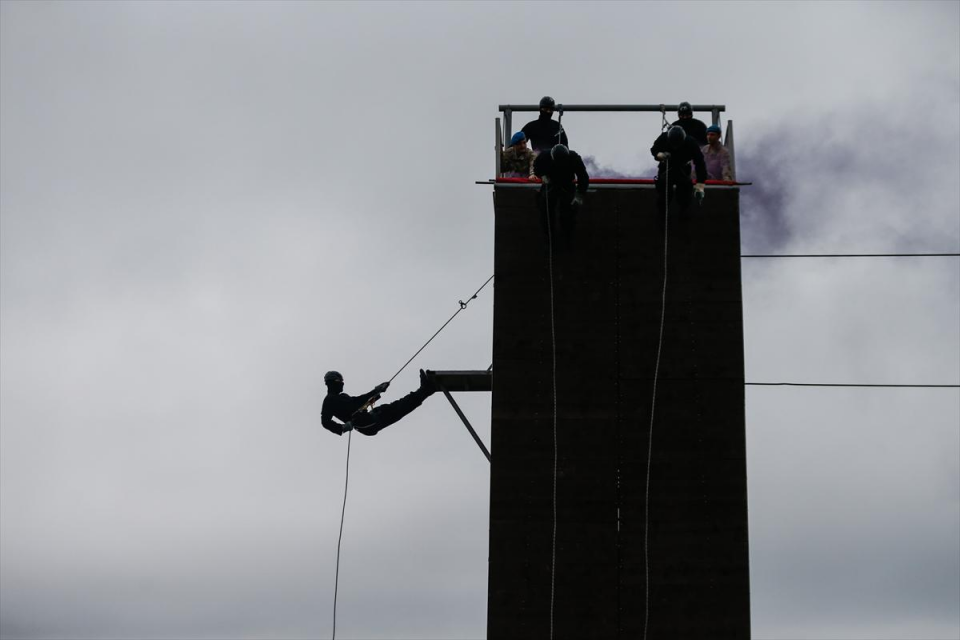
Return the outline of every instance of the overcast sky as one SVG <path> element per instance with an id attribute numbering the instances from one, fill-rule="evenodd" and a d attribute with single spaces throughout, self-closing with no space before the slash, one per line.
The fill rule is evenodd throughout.
<path id="1" fill-rule="evenodd" d="M 355 394 L 389 377 L 493 271 L 491 188 L 473 184 L 493 175 L 493 121 L 500 103 L 533 103 L 546 93 L 565 103 L 723 103 L 735 125 L 740 178 L 755 182 L 743 194 L 743 251 L 748 252 L 958 252 L 960 243 L 960 3 L 636 3 L 446 4 L 3 2 L 0 10 L 0 635 L 5 640 L 49 638 L 328 638 L 346 442 L 319 427 L 323 371 L 338 368 Z M 753 631 L 756 639 L 959 638 L 960 634 L 960 392 L 956 389 L 748 388 L 746 393 Z M 485 635 L 489 465 L 443 399 L 436 396 L 409 418 L 374 438 L 354 438 L 341 570 L 339 638 L 480 638 Z M 744 261 L 746 374 L 749 381 L 960 383 L 960 260 L 898 259 Z M 570 114 L 563 119 L 573 148 L 622 174 L 647 175 L 660 116 Z M 416 385 L 416 368 L 486 368 L 491 362 L 492 292 L 489 288 L 390 387 L 394 398 Z M 462 393 L 461 406 L 489 443 L 489 395 Z"/>

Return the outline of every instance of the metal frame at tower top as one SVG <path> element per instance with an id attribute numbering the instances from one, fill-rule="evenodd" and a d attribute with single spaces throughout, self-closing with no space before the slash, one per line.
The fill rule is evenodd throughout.
<path id="1" fill-rule="evenodd" d="M 679 108 L 679 104 L 633 105 L 586 105 L 574 104 L 568 105 L 556 104 L 555 113 L 575 112 L 674 112 Z M 504 140 L 509 140 L 513 134 L 512 127 L 512 113 L 517 112 L 539 112 L 540 108 L 538 104 L 534 105 L 522 105 L 500 104 L 497 109 L 503 114 L 504 134 Z M 719 125 L 720 113 L 725 111 L 725 105 L 701 104 L 690 105 L 694 112 L 711 112 L 712 124 Z"/>
<path id="2" fill-rule="evenodd" d="M 502 104 L 497 107 L 503 117 L 495 119 L 495 178 L 501 177 L 500 152 L 512 137 L 512 116 L 514 112 L 539 112 L 540 108 L 538 104 Z M 557 104 L 553 112 L 560 114 L 567 112 L 635 112 L 658 113 L 677 112 L 679 104 L 609 105 Z M 719 104 L 691 104 L 693 112 L 711 112 L 711 123 L 720 126 L 720 113 L 726 112 L 726 106 Z M 730 153 L 732 167 L 735 175 L 735 152 L 733 142 L 733 124 L 728 118 L 723 143 Z"/>

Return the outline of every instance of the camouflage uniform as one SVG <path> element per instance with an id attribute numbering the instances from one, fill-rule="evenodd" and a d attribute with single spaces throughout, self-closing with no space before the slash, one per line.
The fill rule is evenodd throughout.
<path id="1" fill-rule="evenodd" d="M 705 162 L 709 179 L 731 181 L 735 180 L 730 161 L 730 157 L 728 149 L 718 142 L 715 147 L 708 144 L 701 147 Z"/>
<path id="2" fill-rule="evenodd" d="M 501 173 L 503 177 L 511 177 L 534 178 L 533 164 L 536 154 L 527 147 L 514 146 L 503 150 L 501 153 Z"/>

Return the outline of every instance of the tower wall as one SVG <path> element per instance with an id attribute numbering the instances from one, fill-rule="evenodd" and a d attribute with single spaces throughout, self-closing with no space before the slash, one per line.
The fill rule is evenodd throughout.
<path id="1" fill-rule="evenodd" d="M 636 185 L 623 188 L 602 188 L 588 194 L 578 219 L 572 249 L 559 242 L 553 254 L 558 465 L 554 636 L 559 639 L 642 637 L 645 605 L 644 515 L 651 400 L 660 325 L 664 241 L 663 216 L 657 214 L 653 188 Z M 703 207 L 693 204 L 686 213 L 672 212 L 669 222 L 667 300 L 654 423 L 649 506 L 649 638 L 749 638 L 749 606 L 742 302 L 739 252 L 739 190 L 709 189 Z M 554 467 L 551 319 L 547 244 L 531 188 L 495 186 L 496 219 L 488 638 L 499 639 L 547 637 L 549 631 Z"/>

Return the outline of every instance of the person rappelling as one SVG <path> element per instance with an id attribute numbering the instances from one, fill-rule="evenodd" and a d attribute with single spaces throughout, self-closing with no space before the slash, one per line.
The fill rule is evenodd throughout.
<path id="1" fill-rule="evenodd" d="M 557 144 L 548 152 L 541 153 L 534 162 L 534 173 L 543 183 L 537 197 L 537 203 L 541 213 L 541 220 L 546 233 L 548 221 L 553 229 L 558 228 L 568 248 L 572 248 L 572 244 L 577 212 L 582 204 L 589 185 L 589 177 L 582 159 L 580 155 L 561 144 Z"/>
<path id="2" fill-rule="evenodd" d="M 651 148 L 651 153 L 659 163 L 656 186 L 658 209 L 664 210 L 670 198 L 674 195 L 682 212 L 687 208 L 693 194 L 701 204 L 704 197 L 704 184 L 707 178 L 704 156 L 698 143 L 679 126 L 675 124 L 657 138 Z M 691 183 L 691 160 L 694 164 L 696 175 L 696 187 Z"/>
<path id="3" fill-rule="evenodd" d="M 321 408 L 321 423 L 323 427 L 335 434 L 342 435 L 352 430 L 367 436 L 372 436 L 403 418 L 422 404 L 424 400 L 436 391 L 436 386 L 421 368 L 420 373 L 420 387 L 395 401 L 370 409 L 371 406 L 389 386 L 390 382 L 383 382 L 367 393 L 359 396 L 351 396 L 343 392 L 344 386 L 343 376 L 338 371 L 329 371 L 323 376 L 328 391 Z M 340 422 L 333 420 L 335 416 Z"/>
<path id="4" fill-rule="evenodd" d="M 552 116 L 556 107 L 556 101 L 551 96 L 544 96 L 539 103 L 539 119 L 528 122 L 521 130 L 530 142 L 534 152 L 538 154 L 550 151 L 556 144 L 569 145 L 567 135 L 560 122 L 552 120 Z"/>

